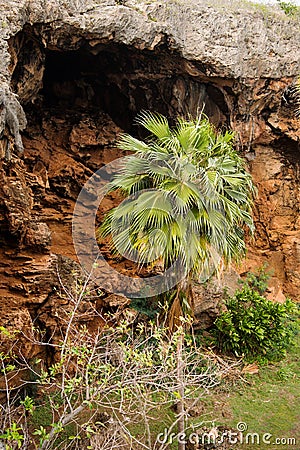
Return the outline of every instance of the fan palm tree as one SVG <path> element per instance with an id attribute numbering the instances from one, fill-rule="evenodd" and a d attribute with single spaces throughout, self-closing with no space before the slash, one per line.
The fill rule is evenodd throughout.
<path id="1" fill-rule="evenodd" d="M 233 134 L 229 132 L 217 133 L 206 117 L 202 115 L 194 120 L 179 118 L 175 127 L 171 129 L 165 116 L 144 111 L 136 121 L 152 134 L 144 142 L 126 134 L 122 135 L 119 144 L 121 149 L 134 152 L 126 158 L 120 171 L 114 178 L 110 186 L 111 191 L 117 189 L 123 192 L 125 199 L 119 206 L 108 213 L 98 231 L 100 239 L 110 236 L 113 250 L 136 261 L 141 266 L 159 261 L 164 271 L 172 267 L 180 274 L 176 287 L 171 286 L 169 293 L 171 303 L 168 320 L 171 331 L 178 327 L 177 362 L 177 371 L 179 387 L 178 416 L 178 436 L 184 436 L 185 426 L 185 415 L 182 356 L 184 333 L 181 318 L 192 311 L 193 301 L 191 282 L 193 278 L 202 275 L 206 279 L 211 270 L 219 270 L 221 263 L 228 264 L 232 261 L 238 261 L 245 253 L 244 226 L 253 231 L 253 222 L 251 214 L 252 197 L 254 192 L 251 176 L 245 171 L 244 163 L 233 147 Z M 178 450 L 185 450 L 185 444 L 179 441 Z"/>
<path id="2" fill-rule="evenodd" d="M 250 174 L 245 170 L 244 162 L 233 148 L 233 132 L 218 133 L 203 114 L 195 119 L 178 119 L 175 127 L 171 128 L 165 116 L 144 111 L 137 117 L 137 123 L 143 126 L 152 135 L 143 141 L 126 134 L 122 135 L 118 145 L 122 149 L 134 152 L 125 158 L 122 167 L 111 183 L 110 190 L 122 190 L 126 200 L 108 213 L 98 231 L 100 239 L 110 236 L 113 250 L 135 261 L 141 266 L 159 262 L 164 271 L 173 266 L 181 272 L 181 279 L 173 292 L 173 303 L 170 311 L 171 329 L 179 317 L 193 304 L 191 282 L 193 277 L 207 277 L 211 270 L 218 270 L 220 266 L 238 260 L 245 254 L 244 226 L 253 231 L 253 222 L 251 214 L 252 197 L 254 190 Z"/>

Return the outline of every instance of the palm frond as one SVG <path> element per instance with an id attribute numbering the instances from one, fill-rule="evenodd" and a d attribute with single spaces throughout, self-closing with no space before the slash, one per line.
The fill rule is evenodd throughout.
<path id="1" fill-rule="evenodd" d="M 128 134 L 122 134 L 118 142 L 118 147 L 122 149 L 122 150 L 134 152 L 144 152 L 149 150 L 149 145 L 143 141 L 141 141 L 135 138 Z"/>
<path id="2" fill-rule="evenodd" d="M 148 111 L 143 111 L 138 115 L 135 122 L 142 126 L 153 134 L 159 139 L 163 139 L 170 136 L 170 130 L 169 125 L 167 119 L 163 116 L 157 113 L 153 113 Z"/>

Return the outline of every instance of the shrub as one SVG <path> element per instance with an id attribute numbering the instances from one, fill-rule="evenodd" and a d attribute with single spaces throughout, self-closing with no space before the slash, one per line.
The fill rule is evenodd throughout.
<path id="1" fill-rule="evenodd" d="M 277 360 L 282 359 L 285 355 L 286 349 L 292 344 L 295 331 L 296 306 L 291 300 L 287 299 L 283 304 L 270 301 L 263 297 L 256 290 L 245 284 L 243 288 L 237 291 L 234 296 L 227 299 L 225 303 L 227 308 L 216 320 L 212 332 L 218 349 L 224 352 L 228 352 L 233 353 L 238 356 L 243 356 L 251 360 L 263 357 L 268 360 Z"/>
<path id="2" fill-rule="evenodd" d="M 160 306 L 156 298 L 151 297 L 149 298 L 135 298 L 131 299 L 130 306 L 139 313 L 145 316 L 149 319 L 153 319 L 157 317 L 160 311 Z"/>

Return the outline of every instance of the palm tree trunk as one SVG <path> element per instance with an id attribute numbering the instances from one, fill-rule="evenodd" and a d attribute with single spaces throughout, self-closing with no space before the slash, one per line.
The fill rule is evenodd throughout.
<path id="1" fill-rule="evenodd" d="M 177 286 L 175 298 L 169 311 L 168 318 L 169 327 L 171 332 L 174 332 L 176 329 L 181 331 L 178 337 L 176 356 L 177 362 L 177 376 L 179 400 L 177 404 L 178 424 L 178 450 L 186 450 L 185 435 L 185 403 L 184 396 L 185 398 L 184 379 L 184 364 L 182 355 L 184 343 L 184 333 L 186 324 L 181 322 L 180 317 L 184 315 L 181 302 L 181 294 L 184 294 L 189 303 L 190 309 L 190 313 L 193 314 L 193 309 L 194 305 L 192 287 L 191 278 L 188 277 L 183 280 Z"/>

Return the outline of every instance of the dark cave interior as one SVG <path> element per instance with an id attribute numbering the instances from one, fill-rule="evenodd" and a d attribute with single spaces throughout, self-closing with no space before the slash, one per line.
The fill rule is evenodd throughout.
<path id="1" fill-rule="evenodd" d="M 70 48 L 70 44 L 61 40 L 59 48 L 52 45 L 44 46 L 38 29 L 27 25 L 24 29 L 9 41 L 12 58 L 11 68 L 12 76 L 12 87 L 27 112 L 40 105 L 42 109 L 55 108 L 70 110 L 82 110 L 101 111 L 108 114 L 119 127 L 127 132 L 136 132 L 132 125 L 135 117 L 141 110 L 150 110 L 164 114 L 171 119 L 179 115 L 196 114 L 203 110 L 216 126 L 227 125 L 229 121 L 229 109 L 221 89 L 215 83 L 189 75 L 185 70 L 184 61 L 178 54 L 171 54 L 165 47 L 156 51 L 140 50 L 120 44 L 110 43 L 96 43 L 85 36 L 75 48 Z"/>

